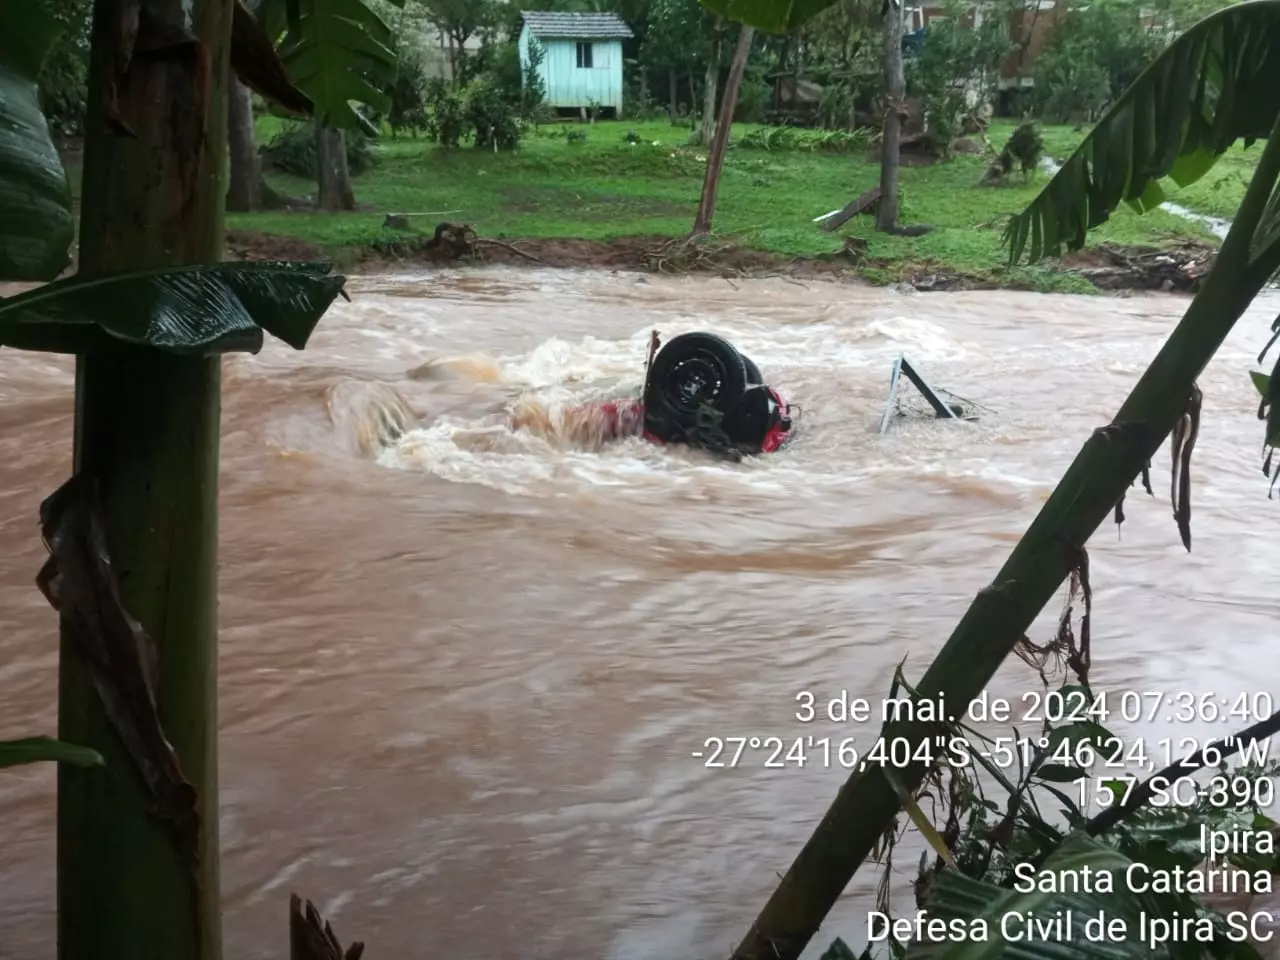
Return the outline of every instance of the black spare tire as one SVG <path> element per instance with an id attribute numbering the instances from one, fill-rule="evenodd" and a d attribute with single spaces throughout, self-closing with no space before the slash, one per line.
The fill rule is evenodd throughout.
<path id="1" fill-rule="evenodd" d="M 645 386 L 644 403 L 651 430 L 662 435 L 671 431 L 661 430 L 664 424 L 676 425 L 682 432 L 697 423 L 699 410 L 708 405 L 723 414 L 730 410 L 738 403 L 748 384 L 748 372 L 743 357 L 731 343 L 710 333 L 694 332 L 675 336 L 662 347 L 652 361 Z"/>
<path id="2" fill-rule="evenodd" d="M 753 360 L 745 354 L 740 354 L 743 362 L 748 385 L 764 385 L 764 380 L 760 370 Z"/>

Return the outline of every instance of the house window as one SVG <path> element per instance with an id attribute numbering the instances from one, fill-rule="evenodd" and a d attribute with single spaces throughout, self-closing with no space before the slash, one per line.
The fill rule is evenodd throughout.
<path id="1" fill-rule="evenodd" d="M 589 42 L 578 42 L 576 46 L 577 56 L 577 68 L 589 69 L 593 68 L 593 44 Z"/>

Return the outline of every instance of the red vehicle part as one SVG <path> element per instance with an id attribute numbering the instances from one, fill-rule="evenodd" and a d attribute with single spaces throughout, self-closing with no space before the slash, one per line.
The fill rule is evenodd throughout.
<path id="1" fill-rule="evenodd" d="M 651 443 L 664 444 L 664 439 L 645 429 L 645 412 L 643 403 L 638 400 L 604 402 L 598 408 L 603 420 L 603 436 L 608 439 L 620 439 L 632 436 L 640 436 Z M 763 386 L 764 396 L 763 412 L 765 417 L 765 426 L 758 453 L 773 453 L 779 450 L 791 439 L 793 426 L 789 406 L 775 389 Z"/>

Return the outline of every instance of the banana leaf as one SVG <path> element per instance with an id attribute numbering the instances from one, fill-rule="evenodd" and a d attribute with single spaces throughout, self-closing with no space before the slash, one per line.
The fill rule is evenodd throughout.
<path id="1" fill-rule="evenodd" d="M 103 758 L 95 751 L 88 748 L 65 743 L 48 737 L 33 737 L 16 740 L 0 741 L 0 768 L 29 764 L 39 762 L 61 762 L 83 767 L 103 765 Z"/>
<path id="2" fill-rule="evenodd" d="M 1224 917 L 1201 907 L 1188 894 L 1132 892 L 1124 873 L 1134 861 L 1081 831 L 1070 835 L 1041 868 L 1058 878 L 1057 886 L 1069 886 L 1085 875 L 1092 876 L 1093 892 L 1018 892 L 966 876 L 953 868 L 944 868 L 931 883 L 923 906 L 932 918 L 962 922 L 971 932 L 976 924 L 990 933 L 986 940 L 913 941 L 908 947 L 905 960 L 985 960 L 996 957 L 1020 960 L 1150 960 L 1153 956 L 1173 960 L 1201 960 L 1205 957 L 1261 960 L 1257 950 L 1245 942 L 1228 942 Z M 1208 922 L 1211 941 L 1163 942 L 1154 950 L 1140 935 L 1152 919 L 1202 918 Z M 1039 930 L 1029 938 L 1006 940 L 1002 930 L 1002 918 L 1030 915 L 1041 921 L 1070 916 L 1071 925 Z M 1028 930 L 1015 918 L 1009 929 L 1015 936 Z M 1102 917 L 1102 928 L 1091 931 L 1086 926 L 1088 919 Z M 1110 876 L 1110 893 L 1100 889 L 1103 874 Z"/>
<path id="3" fill-rule="evenodd" d="M 59 33 L 59 25 L 42 3 L 31 0 L 11 0 L 0 4 L 0 281 L 48 281 L 60 274 L 70 263 L 69 248 L 74 236 L 70 186 L 39 105 L 37 81 L 41 68 Z"/>
<path id="4" fill-rule="evenodd" d="M 364 104 L 379 112 L 387 112 L 391 102 L 382 87 L 395 77 L 398 60 L 394 51 L 395 41 L 390 27 L 362 0 L 264 0 L 256 10 L 258 21 L 270 35 L 285 34 L 278 51 L 287 73 L 297 87 L 313 101 L 316 119 L 326 126 L 378 135 L 378 129 L 350 106 L 352 102 Z M 404 0 L 388 0 L 394 7 L 402 7 Z M 290 8 L 296 6 L 296 18 Z"/>
<path id="5" fill-rule="evenodd" d="M 301 351 L 317 323 L 338 295 L 344 295 L 345 276 L 331 274 L 331 264 L 287 261 L 211 264 L 131 272 L 88 278 L 78 275 L 0 301 L 0 345 L 59 353 L 80 353 L 106 336 L 183 355 L 212 355 L 230 352 L 259 352 L 266 331 Z"/>
<path id="6" fill-rule="evenodd" d="M 1122 201 L 1141 214 L 1165 201 L 1163 177 L 1182 187 L 1202 178 L 1231 145 L 1242 139 L 1246 147 L 1268 136 L 1280 111 L 1280 0 L 1251 0 L 1215 12 L 1182 34 L 1128 87 L 1030 205 L 1010 221 L 1004 235 L 1013 264 L 1026 252 L 1030 262 L 1083 248 L 1087 232 L 1105 222 Z M 1280 205 L 1273 196 L 1270 219 L 1259 225 L 1259 236 L 1278 226 Z"/>

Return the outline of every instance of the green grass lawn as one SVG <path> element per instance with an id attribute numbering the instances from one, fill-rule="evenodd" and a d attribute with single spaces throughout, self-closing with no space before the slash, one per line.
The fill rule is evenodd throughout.
<path id="1" fill-rule="evenodd" d="M 424 230 L 444 219 L 471 223 L 483 237 L 610 239 L 631 236 L 680 236 L 691 227 L 705 167 L 705 151 L 687 146 L 688 130 L 660 122 L 620 122 L 545 126 L 513 153 L 491 153 L 468 147 L 448 151 L 422 140 L 382 138 L 375 146 L 377 163 L 354 182 L 358 201 L 370 209 L 346 214 L 298 212 L 228 215 L 228 227 L 288 236 L 314 243 L 333 256 L 397 234 L 382 227 L 385 213 L 453 212 L 420 218 Z M 879 168 L 862 150 L 843 154 L 794 149 L 773 151 L 732 146 L 727 158 L 714 225 L 715 232 L 747 246 L 796 257 L 837 251 L 845 234 L 867 239 L 872 279 L 891 281 L 905 272 L 927 266 L 1048 289 L 1076 288 L 1083 282 L 1049 266 L 1006 268 L 1001 239 L 1003 215 L 1023 209 L 1048 180 L 1040 171 L 1023 184 L 993 188 L 977 186 L 986 164 L 980 156 L 959 156 L 947 163 L 902 168 L 902 224 L 930 224 L 936 229 L 921 237 L 893 237 L 874 232 L 870 217 L 859 217 L 835 234 L 824 234 L 812 219 L 837 208 L 878 183 Z M 1200 183 L 1184 191 L 1169 190 L 1171 199 L 1193 210 L 1229 217 L 1238 203 L 1258 149 L 1233 151 Z M 1139 216 L 1124 208 L 1092 236 L 1092 243 L 1157 244 L 1181 237 L 1216 243 L 1202 227 L 1161 209 Z M 1064 159 L 1084 135 L 1068 127 L 1045 127 L 1046 151 Z M 289 195 L 313 195 L 312 181 L 269 173 L 270 182 Z M 1002 146 L 1014 126 L 1007 122 L 993 125 L 989 138 Z M 262 118 L 258 132 L 264 144 L 280 125 L 276 119 Z M 568 142 L 564 129 L 587 131 L 585 142 Z M 735 141 L 752 128 L 735 124 Z M 627 143 L 627 131 L 636 131 L 642 142 Z"/>

